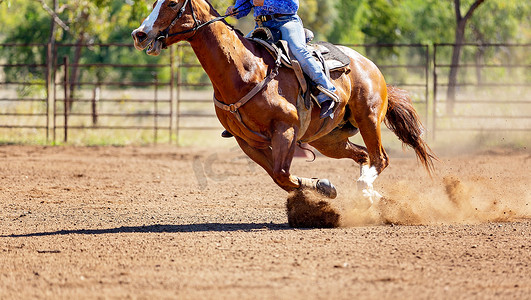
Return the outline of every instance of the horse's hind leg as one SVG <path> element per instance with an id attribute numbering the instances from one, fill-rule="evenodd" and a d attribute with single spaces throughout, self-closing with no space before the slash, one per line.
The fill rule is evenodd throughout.
<path id="1" fill-rule="evenodd" d="M 341 159 L 342 158 L 350 158 L 361 165 L 367 164 L 369 161 L 369 157 L 366 148 L 352 143 L 347 139 L 356 133 L 355 129 L 351 124 L 346 124 L 343 128 L 339 128 L 319 139 L 310 143 L 314 147 L 322 154 L 331 158 Z"/>
<path id="2" fill-rule="evenodd" d="M 372 189 L 372 183 L 376 178 L 369 179 L 370 172 L 367 172 L 367 166 L 369 163 L 369 154 L 366 148 L 352 143 L 348 139 L 349 137 L 354 135 L 357 131 L 353 131 L 354 126 L 347 124 L 346 126 L 340 129 L 336 129 L 329 134 L 317 140 L 309 143 L 325 156 L 338 159 L 345 158 L 351 158 L 361 166 L 361 175 L 359 180 L 358 178 L 358 187 L 369 200 L 372 203 L 382 197 L 377 192 Z M 360 182 L 371 181 L 365 185 L 360 185 Z"/>
<path id="3" fill-rule="evenodd" d="M 340 159 L 343 158 L 350 158 L 357 162 L 360 166 L 360 176 L 357 182 L 358 188 L 362 193 L 372 203 L 380 199 L 381 195 L 373 189 L 373 184 L 379 174 L 388 164 L 388 159 L 384 149 L 381 144 L 380 125 L 369 120 L 365 121 L 361 120 L 358 125 L 367 148 L 351 143 L 347 138 L 353 135 L 350 123 L 343 128 L 334 130 L 329 134 L 309 144 L 313 146 L 320 152 L 328 157 Z"/>
<path id="4" fill-rule="evenodd" d="M 374 101 L 374 106 L 366 106 L 365 114 L 358 112 L 354 117 L 366 146 L 369 157 L 370 164 L 360 164 L 361 169 L 359 178 L 357 181 L 358 189 L 372 202 L 379 200 L 382 196 L 373 189 L 373 184 L 377 177 L 389 164 L 388 157 L 383 147 L 381 140 L 381 123 L 386 110 L 386 106 L 385 101 Z"/>

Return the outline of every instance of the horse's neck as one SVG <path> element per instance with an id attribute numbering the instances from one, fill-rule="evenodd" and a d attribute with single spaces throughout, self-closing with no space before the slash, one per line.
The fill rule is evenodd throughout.
<path id="1" fill-rule="evenodd" d="M 262 59 L 258 58 L 252 51 L 253 45 L 240 36 L 232 29 L 221 22 L 217 22 L 206 28 L 199 30 L 196 34 L 190 41 L 190 43 L 203 68 L 209 77 L 213 85 L 216 92 L 216 96 L 226 103 L 233 103 L 239 100 L 242 96 L 242 90 L 252 82 L 255 82 L 257 78 L 263 75 L 267 68 L 263 63 Z"/>

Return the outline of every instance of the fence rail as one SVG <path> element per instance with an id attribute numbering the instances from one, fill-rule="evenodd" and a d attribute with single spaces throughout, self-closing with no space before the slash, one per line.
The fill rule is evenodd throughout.
<path id="1" fill-rule="evenodd" d="M 0 120 L 1 143 L 17 139 L 19 130 L 27 130 L 28 139 L 44 134 L 46 142 L 68 141 L 70 137 L 78 137 L 93 131 L 127 131 L 143 141 L 156 142 L 164 141 L 171 142 L 178 141 L 183 132 L 221 129 L 212 104 L 210 82 L 188 45 L 173 45 L 158 58 L 148 58 L 128 44 L 104 44 L 92 45 L 58 44 L 53 47 L 47 44 L 0 44 L 0 53 L 5 52 L 0 61 Z M 409 90 L 424 122 L 435 137 L 437 132 L 472 131 L 531 131 L 531 64 L 529 44 L 464 44 L 462 57 L 458 65 L 449 61 L 454 44 L 438 44 L 431 46 L 420 44 L 383 45 L 347 45 L 373 60 L 383 73 L 389 83 Z M 460 70 L 455 83 L 447 81 L 449 70 L 456 67 Z M 450 86 L 456 87 L 457 93 L 449 99 L 446 95 Z"/>
<path id="2" fill-rule="evenodd" d="M 518 132 L 531 131 L 531 59 L 529 55 L 531 48 L 531 44 L 461 44 L 463 50 L 458 64 L 452 63 L 449 54 L 453 49 L 455 44 L 434 44 L 433 57 L 433 97 L 431 129 L 434 134 L 442 132 L 470 131 L 481 132 Z M 455 81 L 451 81 L 449 74 L 452 68 L 457 68 Z M 450 91 L 450 87 L 455 87 L 455 92 Z"/>

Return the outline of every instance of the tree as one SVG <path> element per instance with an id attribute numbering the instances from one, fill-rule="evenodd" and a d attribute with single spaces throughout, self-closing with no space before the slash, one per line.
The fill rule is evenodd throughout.
<path id="1" fill-rule="evenodd" d="M 328 40 L 333 43 L 343 44 L 364 43 L 365 35 L 361 29 L 367 24 L 369 19 L 370 7 L 367 0 L 339 0 L 336 6 L 337 13 L 337 17 L 334 21 L 334 27 L 328 36 Z"/>
<path id="2" fill-rule="evenodd" d="M 470 34 L 468 34 L 467 39 L 480 45 L 475 50 L 474 56 L 476 63 L 476 79 L 479 84 L 484 81 L 481 66 L 490 55 L 496 55 L 486 51 L 487 49 L 481 45 L 487 43 L 492 43 L 521 42 L 525 43 L 531 40 L 525 36 L 525 29 L 530 27 L 531 15 L 531 6 L 524 2 L 517 0 L 508 0 L 504 1 L 486 1 L 482 7 L 482 12 L 496 12 L 494 13 L 482 13 L 476 18 L 472 18 L 469 22 Z M 513 56 L 505 58 L 509 61 L 513 59 L 517 62 L 518 58 Z"/>
<path id="3" fill-rule="evenodd" d="M 461 0 L 454 0 L 454 8 L 456 20 L 455 35 L 454 48 L 453 46 L 452 56 L 447 94 L 447 114 L 453 114 L 455 102 L 456 89 L 457 79 L 458 65 L 460 58 L 462 47 L 465 40 L 465 33 L 466 25 L 476 10 L 485 0 L 475 0 L 470 7 L 465 15 L 463 17 L 461 10 Z"/>
<path id="4" fill-rule="evenodd" d="M 335 20 L 337 17 L 337 13 L 336 6 L 337 0 L 306 0 L 300 5 L 299 14 L 305 26 L 313 31 L 317 40 L 324 40 L 333 28 L 335 24 L 330 20 Z"/>
<path id="5" fill-rule="evenodd" d="M 132 29 L 137 26 L 139 21 L 147 15 L 149 5 L 143 0 L 131 0 L 127 1 L 113 0 L 8 0 L 0 8 L 0 16 L 4 24 L 3 28 L 4 36 L 0 35 L 0 39 L 13 43 L 35 43 L 58 42 L 75 44 L 74 53 L 70 55 L 72 66 L 69 79 L 70 83 L 69 89 L 71 96 L 75 92 L 76 84 L 80 79 L 80 70 L 78 66 L 83 56 L 82 49 L 87 49 L 81 46 L 88 43 L 108 43 L 131 42 L 130 33 Z M 25 48 L 9 48 L 3 49 L 4 57 L 12 63 L 30 63 L 43 64 L 46 60 L 46 48 L 36 49 L 27 47 Z M 11 70 L 6 70 L 6 77 L 29 76 L 40 73 L 35 70 L 29 69 L 27 74 L 21 74 L 13 69 L 16 74 L 12 74 Z M 70 54 L 67 48 L 59 47 L 57 51 L 59 57 Z M 149 58 L 136 52 L 137 60 L 141 62 Z M 100 56 L 103 63 L 105 59 L 116 59 L 117 57 L 107 56 L 109 57 Z M 59 24 L 57 31 L 53 28 L 55 24 Z M 119 72 L 128 72 L 121 69 Z"/>

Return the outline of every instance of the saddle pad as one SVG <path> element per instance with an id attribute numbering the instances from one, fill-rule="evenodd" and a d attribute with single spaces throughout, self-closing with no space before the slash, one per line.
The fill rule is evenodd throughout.
<path id="1" fill-rule="evenodd" d="M 345 67 L 350 64 L 350 58 L 344 53 L 336 46 L 330 43 L 326 42 L 319 41 L 319 42 L 308 44 L 309 50 L 319 50 L 322 54 L 328 66 L 331 71 Z"/>

